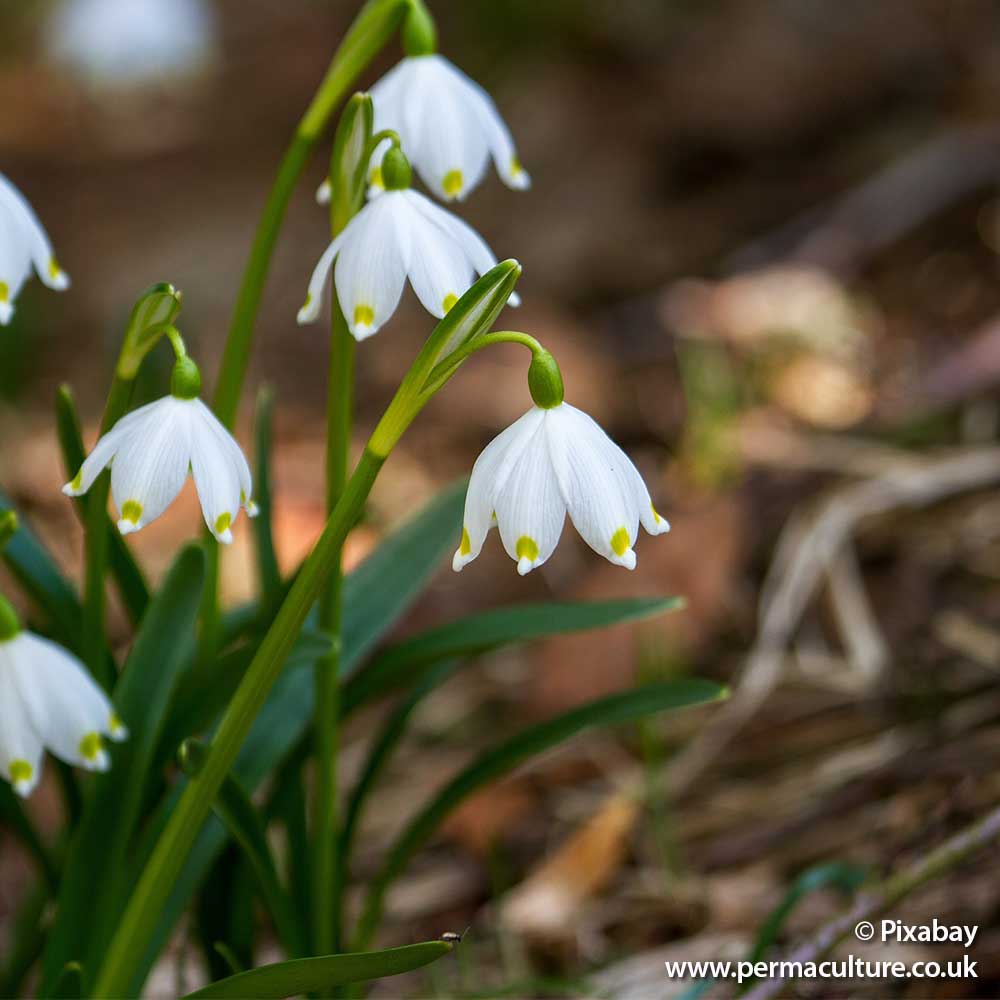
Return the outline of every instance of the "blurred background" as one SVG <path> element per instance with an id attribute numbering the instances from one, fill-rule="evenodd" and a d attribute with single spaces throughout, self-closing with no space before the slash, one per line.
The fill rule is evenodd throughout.
<path id="1" fill-rule="evenodd" d="M 876 873 L 919 857 L 1000 797 L 1000 457 L 996 387 L 1000 374 L 1000 6 L 993 0 L 500 0 L 491 3 L 433 0 L 443 52 L 493 93 L 535 186 L 519 195 L 490 177 L 458 210 L 504 256 L 523 262 L 522 308 L 504 321 L 541 339 L 561 360 L 570 401 L 586 408 L 635 459 L 674 532 L 640 542 L 632 575 L 601 561 L 570 530 L 547 566 L 521 580 L 494 538 L 460 578 L 444 568 L 403 631 L 516 600 L 679 593 L 687 609 L 656 621 L 491 656 L 429 698 L 369 815 L 359 879 L 416 804 L 495 735 L 601 694 L 671 673 L 701 674 L 733 685 L 728 705 L 577 741 L 464 805 L 392 894 L 387 944 L 470 928 L 455 960 L 375 995 L 675 997 L 686 987 L 663 979 L 663 960 L 742 957 L 797 875 L 829 861 Z M 32 200 L 74 285 L 62 296 L 30 281 L 0 339 L 0 482 L 71 573 L 79 573 L 82 535 L 66 501 L 52 414 L 55 388 L 72 385 L 92 444 L 125 320 L 139 291 L 165 279 L 185 292 L 181 327 L 211 386 L 254 228 L 282 152 L 356 6 L 341 0 L 225 0 L 177 5 L 178 38 L 138 62 L 93 38 L 77 52 L 64 39 L 72 2 L 0 2 L 0 167 Z M 323 518 L 324 329 L 294 323 L 312 266 L 326 244 L 327 220 L 312 198 L 330 148 L 324 143 L 291 206 L 270 274 L 238 436 L 249 444 L 255 388 L 267 382 L 276 391 L 275 524 L 282 565 L 293 567 L 317 537 Z M 485 443 L 529 406 L 523 352 L 512 346 L 475 357 L 418 421 L 388 464 L 347 554 L 357 562 L 379 535 L 467 470 Z M 912 897 L 893 917 L 980 925 L 977 982 L 853 983 L 852 997 L 974 997 L 1000 992 L 1000 860 L 994 851 Z M 430 328 L 410 291 L 396 320 L 359 349 L 358 448 Z M 154 577 L 200 522 L 190 485 L 179 503 L 133 542 Z M 779 943 L 793 943 L 847 904 L 831 889 L 809 895 L 782 928 Z M 27 878 L 28 864 L 7 839 L 0 843 L 0 936 Z M 247 597 L 252 542 L 242 529 L 223 569 L 227 599 Z M 851 946 L 853 953 L 880 960 L 960 957 L 946 945 Z M 169 996 L 187 955 L 183 932 L 150 989 Z M 162 394 L 171 357 L 163 349 L 148 362 L 142 393 Z M 343 767 L 359 766 L 372 719 L 351 729 Z M 841 997 L 844 984 L 812 982 L 796 995 Z M 30 806 L 42 818 L 58 799 L 44 787 Z M 362 82 L 370 84 L 398 58 L 392 50 Z"/>

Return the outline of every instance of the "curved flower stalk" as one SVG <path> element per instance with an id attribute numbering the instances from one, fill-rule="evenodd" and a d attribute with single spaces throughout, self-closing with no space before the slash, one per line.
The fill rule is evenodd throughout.
<path id="1" fill-rule="evenodd" d="M 252 498 L 252 481 L 249 466 L 237 442 L 199 397 L 200 375 L 194 362 L 185 355 L 178 358 L 173 373 L 171 394 L 127 414 L 102 436 L 71 482 L 62 487 L 67 496 L 79 496 L 87 492 L 103 469 L 111 465 L 111 492 L 120 513 L 118 528 L 123 535 L 137 531 L 160 516 L 180 492 L 190 469 L 193 476 L 205 520 L 215 539 L 226 544 L 232 543 L 231 527 L 242 506 L 251 517 L 258 513 Z"/>
<path id="2" fill-rule="evenodd" d="M 49 640 L 21 630 L 16 615 L 8 602 L 0 596 L 0 773 L 21 797 L 30 795 L 40 779 L 44 749 L 66 762 L 93 771 L 106 771 L 110 766 L 110 758 L 102 743 L 102 736 L 117 742 L 125 740 L 129 732 L 113 711 L 110 701 L 88 674 L 82 663 L 60 646 Z"/>
<path id="3" fill-rule="evenodd" d="M 503 546 L 523 576 L 546 561 L 556 548 L 567 514 L 588 545 L 611 562 L 631 570 L 636 566 L 635 544 L 640 523 L 651 536 L 669 531 L 669 523 L 656 512 L 645 484 L 634 464 L 589 415 L 563 401 L 562 380 L 552 356 L 540 351 L 532 363 L 529 382 L 536 405 L 490 443 L 474 464 L 467 495 L 461 541 L 453 559 L 453 570 L 460 571 L 479 554 L 491 527 L 498 526 Z"/>
<path id="4" fill-rule="evenodd" d="M 297 316 L 299 324 L 311 323 L 317 319 L 330 270 L 335 267 L 334 278 L 338 299 L 351 333 L 358 341 L 371 336 L 393 316 L 407 278 L 426 310 L 436 317 L 443 317 L 478 277 L 490 270 L 498 262 L 488 245 L 468 224 L 409 187 L 412 174 L 407 159 L 398 148 L 391 148 L 383 160 L 382 174 L 388 185 L 384 196 L 369 202 L 328 246 L 312 273 L 306 299 Z M 512 294 L 510 303 L 517 306 L 519 299 Z"/>
<path id="5" fill-rule="evenodd" d="M 194 75 L 208 63 L 215 45 L 215 28 L 209 9 L 202 0 L 69 0 L 57 7 L 49 24 L 47 42 L 52 58 L 93 84 L 120 87 Z"/>
<path id="6" fill-rule="evenodd" d="M 53 289 L 61 291 L 69 287 L 70 279 L 56 261 L 48 235 L 25 197 L 7 177 L 0 173 L 0 324 L 7 325 L 13 316 L 15 300 L 33 268 L 44 284 Z"/>

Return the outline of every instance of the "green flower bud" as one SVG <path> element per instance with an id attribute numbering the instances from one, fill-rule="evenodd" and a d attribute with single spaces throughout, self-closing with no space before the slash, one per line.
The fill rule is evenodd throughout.
<path id="1" fill-rule="evenodd" d="M 437 34 L 434 22 L 427 8 L 421 0 L 413 0 L 406 15 L 401 32 L 403 50 L 407 57 L 415 57 L 433 54 L 437 48 Z"/>
<path id="2" fill-rule="evenodd" d="M 400 148 L 393 146 L 384 155 L 381 166 L 382 181 L 386 191 L 397 190 L 404 190 L 410 187 L 412 179 L 412 170 L 408 159 Z"/>
<path id="3" fill-rule="evenodd" d="M 197 365 L 188 355 L 178 357 L 174 365 L 171 378 L 171 394 L 180 399 L 190 400 L 199 396 L 201 388 L 201 376 Z"/>
<path id="4" fill-rule="evenodd" d="M 0 642 L 7 641 L 15 637 L 20 631 L 20 622 L 16 612 L 10 603 L 0 594 Z"/>
<path id="5" fill-rule="evenodd" d="M 528 385 L 532 398 L 536 405 L 544 409 L 549 409 L 559 406 L 564 401 L 564 388 L 560 369 L 554 357 L 545 349 L 534 355 L 528 371 Z"/>

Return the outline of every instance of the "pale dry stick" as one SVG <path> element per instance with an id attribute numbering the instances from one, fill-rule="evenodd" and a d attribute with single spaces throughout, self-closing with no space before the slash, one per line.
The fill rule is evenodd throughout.
<path id="1" fill-rule="evenodd" d="M 846 543 L 833 559 L 827 571 L 827 580 L 831 606 L 838 628 L 847 648 L 848 661 L 866 685 L 873 686 L 884 673 L 890 661 L 890 649 L 879 627 L 866 589 L 854 544 Z"/>
<path id="2" fill-rule="evenodd" d="M 861 921 L 874 921 L 903 899 L 927 883 L 953 870 L 972 856 L 1000 839 L 1000 806 L 929 853 L 869 891 L 863 891 L 853 906 L 843 914 L 827 923 L 813 936 L 781 960 L 786 963 L 810 963 L 819 961 L 851 933 Z M 743 996 L 743 1000 L 771 1000 L 779 995 L 790 980 L 775 977 L 762 982 Z"/>
<path id="3" fill-rule="evenodd" d="M 911 455 L 901 453 L 899 461 L 879 476 L 840 488 L 816 510 L 794 512 L 782 534 L 763 587 L 760 602 L 758 638 L 734 686 L 732 697 L 714 716 L 696 740 L 675 759 L 668 772 L 668 784 L 675 796 L 689 789 L 758 710 L 780 681 L 787 646 L 804 612 L 860 522 L 868 518 L 902 508 L 922 508 L 946 498 L 1000 481 L 1000 448 L 976 448 L 915 461 Z"/>

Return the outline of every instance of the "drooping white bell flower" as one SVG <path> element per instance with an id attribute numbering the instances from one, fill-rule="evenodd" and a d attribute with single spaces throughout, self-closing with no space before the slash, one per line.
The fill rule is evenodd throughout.
<path id="1" fill-rule="evenodd" d="M 491 526 L 498 525 L 502 543 L 522 576 L 549 559 L 560 537 L 566 513 L 589 546 L 615 564 L 634 570 L 637 561 L 633 550 L 640 524 L 653 536 L 670 530 L 667 521 L 656 512 L 645 484 L 633 463 L 591 417 L 565 402 L 547 408 L 536 405 L 490 443 L 474 464 L 467 494 L 461 542 L 452 562 L 456 572 L 478 556 Z"/>
<path id="2" fill-rule="evenodd" d="M 9 604 L 0 596 L 0 773 L 20 796 L 29 796 L 40 780 L 43 754 L 46 749 L 67 763 L 93 771 L 106 771 L 110 765 L 110 758 L 102 743 L 102 736 L 117 742 L 127 739 L 127 729 L 114 712 L 110 702 L 77 658 L 52 641 L 22 630 Z"/>
<path id="3" fill-rule="evenodd" d="M 429 53 L 405 58 L 375 84 L 370 92 L 374 107 L 374 132 L 392 129 L 399 135 L 404 149 L 427 187 L 444 200 L 462 200 L 481 181 L 491 156 L 500 177 L 507 186 L 519 190 L 530 188 L 530 177 L 520 164 L 511 134 L 492 99 L 485 90 L 441 55 Z M 388 146 L 385 142 L 375 152 L 369 168 L 369 181 L 374 193 L 384 188 L 380 167 L 382 156 Z"/>
<path id="4" fill-rule="evenodd" d="M 196 74 L 209 61 L 215 46 L 215 25 L 209 9 L 203 0 L 64 0 L 53 12 L 48 29 L 48 47 L 51 57 L 91 83 L 103 87 L 125 86 L 157 82 Z"/>
<path id="5" fill-rule="evenodd" d="M 252 481 L 249 466 L 236 440 L 198 397 L 200 378 L 192 361 L 185 357 L 178 360 L 172 381 L 172 394 L 130 412 L 102 436 L 73 479 L 62 488 L 66 496 L 84 495 L 105 467 L 111 466 L 111 493 L 120 514 L 117 526 L 123 535 L 137 531 L 161 515 L 180 492 L 190 470 L 193 476 L 206 524 L 219 542 L 232 543 L 231 527 L 242 506 L 252 518 L 258 511 L 252 500 Z"/>
<path id="6" fill-rule="evenodd" d="M 301 325 L 317 320 L 330 269 L 335 267 L 334 278 L 338 299 L 350 331 L 358 341 L 373 335 L 396 311 L 407 277 L 424 307 L 434 316 L 442 318 L 476 279 L 498 263 L 489 246 L 468 224 L 409 187 L 411 171 L 405 155 L 393 148 L 384 157 L 382 170 L 389 187 L 383 196 L 368 202 L 326 249 L 310 278 L 307 297 L 296 318 Z M 510 303 L 517 306 L 519 299 L 512 294 Z"/>
<path id="7" fill-rule="evenodd" d="M 33 268 L 47 287 L 62 291 L 69 287 L 69 277 L 57 263 L 47 234 L 27 200 L 6 176 L 0 173 L 0 324 L 7 325 L 13 316 L 14 304 L 22 286 Z"/>

